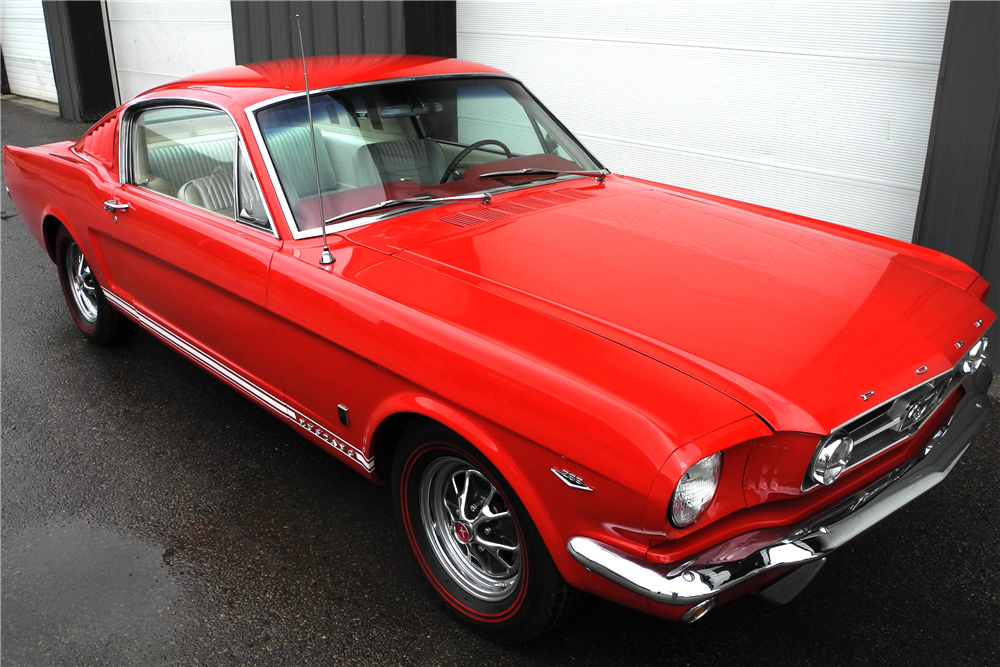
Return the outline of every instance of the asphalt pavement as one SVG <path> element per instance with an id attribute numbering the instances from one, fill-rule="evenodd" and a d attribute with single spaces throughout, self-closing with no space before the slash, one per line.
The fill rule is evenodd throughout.
<path id="1" fill-rule="evenodd" d="M 432 596 L 395 525 L 387 486 L 373 485 L 144 332 L 118 347 L 100 348 L 83 341 L 66 309 L 54 266 L 30 235 L 4 192 L 0 249 L 2 489 L 2 583 L 0 646 L 4 667 L 64 665 L 629 665 L 1000 665 L 1000 400 L 993 398 L 994 418 L 944 483 L 835 555 L 807 589 L 787 607 L 772 606 L 750 595 L 719 608 L 694 625 L 672 624 L 593 598 L 554 633 L 522 647 L 493 644 L 457 626 Z M 0 106 L 2 142 L 23 146 L 79 137 L 88 127 L 5 99 Z"/>

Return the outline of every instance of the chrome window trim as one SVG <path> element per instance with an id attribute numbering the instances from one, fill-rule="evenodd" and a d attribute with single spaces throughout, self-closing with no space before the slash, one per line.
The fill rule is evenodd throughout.
<path id="1" fill-rule="evenodd" d="M 234 116 L 226 109 L 214 103 L 183 97 L 140 99 L 132 100 L 121 109 L 118 131 L 118 168 L 119 182 L 121 186 L 130 185 L 141 187 L 131 184 L 132 172 L 131 147 L 132 141 L 132 124 L 135 116 L 144 111 L 155 108 L 206 108 L 222 112 L 231 120 L 235 131 L 233 192 L 234 196 L 234 220 L 153 191 L 144 189 L 167 199 L 193 208 L 231 223 L 233 222 L 281 240 L 266 200 L 263 196 L 257 175 L 247 153 L 249 170 L 253 173 L 257 193 L 264 204 L 264 210 L 269 227 L 265 228 L 240 219 L 239 214 L 238 164 L 240 148 L 246 151 L 246 143 Z"/>
<path id="2" fill-rule="evenodd" d="M 299 91 L 261 101 L 245 108 L 245 113 L 263 159 L 273 187 L 278 197 L 280 208 L 285 217 L 288 229 L 295 240 L 319 237 L 323 232 L 322 227 L 303 231 L 298 229 L 294 218 L 257 122 L 256 113 L 266 108 L 289 100 L 306 97 L 305 91 Z M 520 80 L 508 74 L 493 72 L 468 72 L 438 75 L 399 77 L 331 86 L 310 90 L 310 95 L 370 86 L 416 81 L 470 78 L 494 78 L 508 80 L 518 84 L 554 121 L 567 135 L 573 138 L 587 155 L 600 169 L 606 169 L 596 157 L 538 99 Z M 414 209 L 404 207 L 339 223 L 326 226 L 326 233 L 331 234 L 355 228 L 414 211 Z M 503 189 L 504 192 L 537 187 L 539 182 Z"/>

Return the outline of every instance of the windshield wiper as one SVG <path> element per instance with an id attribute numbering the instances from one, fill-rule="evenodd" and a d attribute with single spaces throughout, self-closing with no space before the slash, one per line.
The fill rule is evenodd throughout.
<path id="1" fill-rule="evenodd" d="M 593 176 L 600 182 L 611 172 L 605 169 L 595 171 L 579 170 L 562 170 L 530 167 L 516 170 L 499 171 L 480 174 L 477 178 L 485 178 L 506 176 L 529 175 L 570 175 Z"/>
<path id="2" fill-rule="evenodd" d="M 400 205 L 433 203 L 468 200 L 480 200 L 485 205 L 490 204 L 493 196 L 486 192 L 465 195 L 447 196 L 443 197 L 425 196 L 385 200 L 377 204 L 341 214 L 327 220 L 324 224 L 330 224 L 340 220 Z"/>

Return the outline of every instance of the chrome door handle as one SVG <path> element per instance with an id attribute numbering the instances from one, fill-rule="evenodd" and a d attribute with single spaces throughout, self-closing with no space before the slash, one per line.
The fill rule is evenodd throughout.
<path id="1" fill-rule="evenodd" d="M 118 203 L 116 199 L 112 199 L 104 202 L 103 206 L 105 210 L 114 212 L 123 211 L 129 209 L 129 203 Z"/>

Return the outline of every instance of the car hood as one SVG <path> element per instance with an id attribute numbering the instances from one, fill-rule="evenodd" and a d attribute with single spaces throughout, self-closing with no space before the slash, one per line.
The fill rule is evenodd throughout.
<path id="1" fill-rule="evenodd" d="M 575 202 L 509 217 L 410 245 L 396 255 L 463 279 L 636 350 L 698 378 L 745 404 L 777 429 L 824 433 L 871 407 L 953 366 L 993 319 L 992 312 L 964 289 L 976 275 L 950 269 L 959 279 L 942 279 L 949 269 L 903 251 L 907 246 L 853 237 L 831 226 L 802 224 L 767 213 L 666 190 L 616 185 Z"/>

